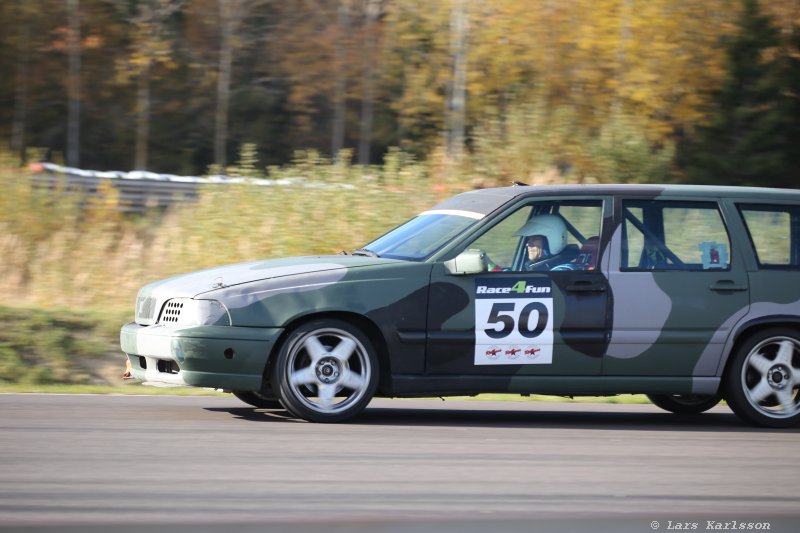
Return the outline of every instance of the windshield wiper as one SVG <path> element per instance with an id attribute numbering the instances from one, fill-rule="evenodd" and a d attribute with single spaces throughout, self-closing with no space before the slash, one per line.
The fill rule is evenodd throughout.
<path id="1" fill-rule="evenodd" d="M 362 256 L 373 257 L 377 258 L 380 257 L 378 254 L 371 250 L 365 249 L 366 248 L 362 248 L 360 249 L 354 250 L 351 254 L 351 255 L 356 256 Z"/>

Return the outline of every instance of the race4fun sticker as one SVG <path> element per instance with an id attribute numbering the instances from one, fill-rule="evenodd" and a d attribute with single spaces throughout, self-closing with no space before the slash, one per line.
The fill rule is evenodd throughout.
<path id="1" fill-rule="evenodd" d="M 475 280 L 475 331 L 476 341 L 474 359 L 474 365 L 501 365 L 552 364 L 553 348 L 553 300 L 550 279 L 542 277 L 496 278 L 479 278 Z"/>

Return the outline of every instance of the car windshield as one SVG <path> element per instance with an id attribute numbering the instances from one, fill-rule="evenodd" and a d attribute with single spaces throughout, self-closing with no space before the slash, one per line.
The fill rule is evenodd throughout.
<path id="1" fill-rule="evenodd" d="M 441 210 L 424 212 L 357 251 L 364 253 L 373 253 L 381 257 L 417 261 L 424 260 L 482 218 L 480 214 L 470 212 L 446 211 Z"/>

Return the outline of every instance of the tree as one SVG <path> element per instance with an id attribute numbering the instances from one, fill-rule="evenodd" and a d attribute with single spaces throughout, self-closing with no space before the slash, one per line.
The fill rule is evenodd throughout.
<path id="1" fill-rule="evenodd" d="M 446 118 L 446 102 L 444 91 L 452 73 L 452 60 L 449 48 L 449 20 L 451 12 L 448 2 L 427 2 L 423 0 L 398 0 L 388 6 L 386 39 L 383 61 L 383 85 L 388 97 L 388 107 L 393 112 L 396 123 L 395 140 L 402 148 L 424 155 L 441 135 Z"/>
<path id="2" fill-rule="evenodd" d="M 152 107 L 152 98 L 151 93 L 155 67 L 159 65 L 170 65 L 172 61 L 173 44 L 167 37 L 167 21 L 182 8 L 184 0 L 138 0 L 137 2 L 117 4 L 119 14 L 129 25 L 130 53 L 122 58 L 117 67 L 119 80 L 126 85 L 134 79 L 136 87 L 134 168 L 143 170 L 148 168 Z"/>
<path id="3" fill-rule="evenodd" d="M 769 17 L 762 14 L 757 0 L 743 0 L 743 9 L 737 23 L 739 34 L 722 40 L 727 54 L 727 71 L 721 87 L 715 92 L 709 124 L 699 127 L 695 138 L 680 145 L 679 161 L 691 181 L 736 185 L 763 185 L 781 183 L 787 170 L 788 155 L 796 148 L 786 145 L 786 121 L 782 113 L 784 106 L 781 84 L 785 81 L 779 69 L 780 63 L 772 58 L 779 43 L 778 32 Z"/>
<path id="4" fill-rule="evenodd" d="M 12 153 L 17 154 L 21 162 L 25 161 L 27 118 L 28 111 L 30 67 L 32 14 L 30 5 L 25 3 L 13 4 L 15 15 L 19 17 L 18 36 L 17 44 L 19 48 L 16 58 L 16 76 L 14 82 L 14 104 L 12 129 L 10 145 Z"/>
<path id="5" fill-rule="evenodd" d="M 800 150 L 796 149 L 800 146 L 800 52 L 800 27 L 794 27 L 790 33 L 791 39 L 788 49 L 780 58 L 779 71 L 780 78 L 783 82 L 778 105 L 775 112 L 776 117 L 779 121 L 780 138 L 783 144 L 784 150 L 785 164 L 781 174 L 775 178 L 773 185 L 796 188 L 800 182 Z"/>
<path id="6" fill-rule="evenodd" d="M 139 3 L 139 12 L 132 18 L 134 49 L 133 54 L 129 63 L 133 65 L 137 83 L 136 124 L 136 134 L 134 168 L 145 170 L 148 166 L 151 108 L 151 74 L 154 63 L 168 59 L 169 44 L 164 37 L 166 21 L 182 7 L 183 0 L 145 0 Z"/>
<path id="7" fill-rule="evenodd" d="M 381 14 L 382 0 L 365 0 L 365 16 L 363 60 L 363 87 L 361 101 L 361 110 L 358 151 L 358 163 L 364 165 L 369 164 L 371 151 L 374 115 L 375 91 L 376 50 L 377 34 L 376 23 Z"/>
<path id="8" fill-rule="evenodd" d="M 219 59 L 217 76 L 217 99 L 215 111 L 214 156 L 215 164 L 222 168 L 227 164 L 226 154 L 228 135 L 228 127 L 233 60 L 234 51 L 243 45 L 239 32 L 248 15 L 258 6 L 265 4 L 269 0 L 218 0 L 218 9 L 221 33 Z"/>
<path id="9" fill-rule="evenodd" d="M 333 105 L 334 111 L 331 150 L 332 157 L 338 158 L 340 152 L 344 147 L 347 100 L 347 83 L 348 79 L 346 67 L 348 63 L 348 44 L 350 28 L 350 0 L 339 0 L 337 11 L 337 21 L 335 33 L 335 49 L 336 79 Z"/>
<path id="10" fill-rule="evenodd" d="M 456 161 L 460 161 L 462 157 L 464 148 L 466 121 L 467 73 L 469 41 L 469 0 L 455 0 L 451 8 L 450 21 L 450 51 L 452 58 L 452 76 L 447 87 L 447 103 L 446 146 L 448 155 Z"/>
<path id="11" fill-rule="evenodd" d="M 81 17 L 79 0 L 66 0 L 69 28 L 67 48 L 68 58 L 67 94 L 68 99 L 67 136 L 66 161 L 68 166 L 78 167 L 80 163 L 80 124 L 81 102 Z"/>

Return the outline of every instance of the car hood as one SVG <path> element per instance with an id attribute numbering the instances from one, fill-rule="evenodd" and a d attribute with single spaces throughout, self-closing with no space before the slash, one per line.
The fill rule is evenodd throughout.
<path id="1" fill-rule="evenodd" d="M 284 278 L 287 285 L 303 284 L 307 282 L 320 283 L 333 283 L 342 279 L 348 270 L 363 267 L 398 263 L 402 261 L 374 257 L 336 255 L 299 257 L 250 262 L 217 267 L 185 274 L 150 283 L 140 290 L 137 298 L 136 315 L 138 324 L 154 324 L 159 311 L 167 300 L 174 298 L 191 298 L 214 299 L 215 295 L 209 293 L 232 294 L 242 294 L 246 289 L 236 290 L 237 286 L 261 281 L 276 280 L 280 285 L 280 278 Z"/>

